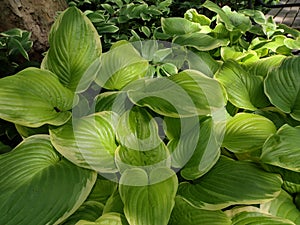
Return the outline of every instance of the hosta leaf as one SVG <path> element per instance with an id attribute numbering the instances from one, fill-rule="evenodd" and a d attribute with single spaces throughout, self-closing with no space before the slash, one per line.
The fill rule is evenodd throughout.
<path id="1" fill-rule="evenodd" d="M 129 43 L 116 43 L 111 50 L 103 54 L 101 58 L 101 66 L 96 78 L 95 82 L 102 87 L 112 90 L 119 90 L 126 86 L 129 83 L 142 77 L 144 77 L 147 72 L 148 68 L 148 61 L 142 58 L 136 49 Z"/>
<path id="2" fill-rule="evenodd" d="M 49 130 L 48 125 L 44 125 L 40 127 L 34 128 L 26 127 L 21 125 L 15 124 L 16 129 L 20 135 L 24 138 L 26 138 L 33 135 L 38 134 L 49 134 Z"/>
<path id="3" fill-rule="evenodd" d="M 284 40 L 284 44 L 289 48 L 291 49 L 295 49 L 299 50 L 300 48 L 300 39 L 298 38 L 296 39 L 288 38 Z"/>
<path id="4" fill-rule="evenodd" d="M 280 193 L 282 181 L 279 175 L 270 173 L 264 171 L 254 164 L 246 161 L 235 161 L 225 157 L 222 155 L 216 165 L 206 174 L 192 184 L 184 182 L 179 185 L 178 192 L 177 194 L 183 198 L 183 199 L 196 207 L 203 209 L 218 210 L 236 204 L 257 204 L 270 201 Z"/>
<path id="5" fill-rule="evenodd" d="M 252 26 L 252 24 L 250 18 L 241 13 L 235 11 L 231 11 L 231 8 L 228 6 L 224 6 L 222 9 L 228 17 L 231 23 L 234 27 L 234 30 L 238 30 L 243 33 L 244 33 L 249 30 Z M 230 26 L 231 25 L 227 25 L 224 20 L 224 22 L 226 27 Z M 223 20 L 223 17 L 220 16 L 221 20 Z M 226 21 L 227 23 L 227 18 Z"/>
<path id="6" fill-rule="evenodd" d="M 261 158 L 263 162 L 297 172 L 300 172 L 300 138 L 299 140 L 300 132 L 300 126 L 296 127 L 292 127 L 286 124 L 278 130 L 276 134 L 273 135 L 264 143 Z"/>
<path id="7" fill-rule="evenodd" d="M 210 77 L 214 77 L 212 76 L 216 73 L 220 66 L 220 63 L 214 59 L 212 57 L 208 52 L 202 52 L 200 51 L 196 52 L 188 51 L 187 60 L 190 69 L 197 70 Z"/>
<path id="8" fill-rule="evenodd" d="M 116 148 L 115 139 L 115 130 L 114 123 L 116 123 L 116 114 L 107 111 L 103 111 L 83 118 L 70 120 L 68 123 L 60 127 L 54 127 L 50 128 L 50 132 L 51 142 L 60 153 L 75 164 L 82 167 L 95 170 L 98 172 L 108 173 L 112 173 L 117 171 L 114 161 L 114 153 Z"/>
<path id="9" fill-rule="evenodd" d="M 120 115 L 124 114 L 127 109 L 131 108 L 133 104 L 130 101 L 127 96 L 127 93 L 122 91 L 112 91 L 110 92 L 104 92 L 96 96 L 93 107 L 92 109 L 96 112 L 107 111 L 112 111 Z"/>
<path id="10" fill-rule="evenodd" d="M 94 222 L 93 222 L 82 220 L 75 224 L 78 225 L 114 225 L 129 225 L 124 215 L 117 213 L 108 213 L 104 214 Z"/>
<path id="11" fill-rule="evenodd" d="M 184 18 L 180 18 L 174 17 L 172 18 L 162 18 L 161 21 L 162 29 L 164 33 L 171 35 L 179 35 L 192 33 L 197 32 L 201 30 L 201 28 L 200 24 L 192 22 Z"/>
<path id="12" fill-rule="evenodd" d="M 235 27 L 232 23 L 229 17 L 222 8 L 221 8 L 216 4 L 208 0 L 203 4 L 202 3 L 202 7 L 204 7 L 216 13 L 217 13 L 218 17 L 223 21 L 225 25 L 227 30 L 232 31 Z"/>
<path id="13" fill-rule="evenodd" d="M 300 192 L 300 173 L 275 166 L 274 166 L 267 164 L 262 164 L 264 169 L 267 171 L 280 174 L 283 180 L 284 181 L 282 186 L 284 190 L 285 190 L 291 194 L 294 194 Z"/>
<path id="14" fill-rule="evenodd" d="M 79 220 L 83 220 L 94 221 L 99 218 L 102 214 L 103 209 L 104 205 L 102 203 L 94 201 L 86 201 L 78 208 L 76 212 L 69 217 L 62 225 L 75 225 Z"/>
<path id="15" fill-rule="evenodd" d="M 196 208 L 186 202 L 179 197 L 175 197 L 175 205 L 170 218 L 169 225 L 197 225 L 201 224 L 220 225 L 231 225 L 231 220 L 227 217 L 225 213 L 220 210 L 213 211 Z"/>
<path id="16" fill-rule="evenodd" d="M 225 134 L 222 146 L 226 147 L 226 148 L 235 153 L 241 153 L 261 149 L 265 141 L 268 137 L 276 132 L 276 128 L 274 124 L 268 119 L 262 116 L 256 114 L 242 113 L 238 113 L 233 117 L 229 119 L 227 123 L 226 128 Z"/>
<path id="17" fill-rule="evenodd" d="M 2 203 L 0 206 L 0 224 L 12 225 L 45 224 L 58 224 L 76 211 L 86 198 L 91 190 L 96 178 L 96 173 L 76 166 L 59 155 L 53 147 L 47 135 L 36 135 L 26 139 L 12 151 L 6 154 L 0 155 L 0 177 L 1 181 L 0 186 L 0 200 Z"/>
<path id="18" fill-rule="evenodd" d="M 256 225 L 293 225 L 295 224 L 291 221 L 287 219 L 278 217 L 268 214 L 264 212 L 258 208 L 247 206 L 249 207 L 234 208 L 230 211 L 226 211 L 227 214 L 231 214 L 232 225 L 243 225 L 247 224 Z"/>
<path id="19" fill-rule="evenodd" d="M 175 196 L 177 189 L 177 178 L 174 172 L 170 169 L 161 167 L 162 168 L 156 168 L 151 171 L 149 175 L 142 169 L 136 168 L 126 170 L 121 176 L 119 189 L 121 198 L 124 204 L 124 213 L 130 225 L 167 225 L 175 202 Z"/>
<path id="20" fill-rule="evenodd" d="M 77 104 L 78 98 L 71 91 L 61 85 L 55 75 L 48 71 L 35 68 L 28 68 L 14 75 L 0 79 L 0 103 L 1 107 L 0 112 L 0 118 L 21 125 L 31 127 L 39 127 L 45 124 L 49 124 L 58 126 L 66 123 L 71 116 L 71 112 L 67 111 L 72 108 L 74 103 Z"/>
<path id="21" fill-rule="evenodd" d="M 178 139 L 188 133 L 192 130 L 193 130 L 195 126 L 200 126 L 198 125 L 203 119 L 203 117 L 190 117 L 180 118 L 164 117 L 164 122 L 163 126 L 164 132 L 169 140 L 176 139 Z"/>
<path id="22" fill-rule="evenodd" d="M 211 118 L 209 118 L 201 124 L 200 130 L 200 134 L 198 142 L 195 150 L 192 156 L 184 167 L 181 171 L 181 176 L 188 180 L 193 180 L 198 178 L 203 175 L 211 169 L 218 160 L 220 155 L 220 147 L 224 132 L 216 132 L 222 130 L 223 130 L 221 126 L 217 126 Z M 189 149 L 189 146 L 186 146 L 186 149 Z"/>
<path id="23" fill-rule="evenodd" d="M 231 31 L 238 30 L 240 30 L 238 31 L 244 33 L 247 31 L 252 27 L 251 23 L 250 18 L 242 14 L 231 10 L 228 6 L 223 6 L 225 7 L 221 8 L 216 4 L 212 2 L 207 0 L 202 6 L 216 13 L 217 13 L 218 17 L 225 25 L 227 30 Z"/>
<path id="24" fill-rule="evenodd" d="M 216 73 L 215 77 L 225 88 L 227 92 L 229 101 L 234 105 L 239 108 L 251 110 L 255 110 L 257 106 L 258 107 L 264 107 L 269 105 L 268 98 L 264 95 L 263 86 L 263 81 L 262 77 L 250 75 L 243 67 L 236 62 L 232 60 L 227 60 L 222 66 L 220 70 Z"/>
<path id="25" fill-rule="evenodd" d="M 300 224 L 300 213 L 296 206 L 293 202 L 293 200 L 291 196 L 283 190 L 282 190 L 279 196 L 271 201 L 265 203 L 261 205 L 261 209 L 272 214 L 273 215 L 287 219 L 295 223 L 296 224 Z"/>
<path id="26" fill-rule="evenodd" d="M 122 214 L 124 214 L 123 207 L 124 209 L 124 205 L 122 201 L 118 190 L 116 190 L 109 198 L 106 203 L 103 210 L 103 214 L 110 213 L 110 212 L 114 212 Z"/>
<path id="27" fill-rule="evenodd" d="M 97 179 L 87 199 L 87 201 L 94 201 L 102 203 L 104 205 L 105 205 L 107 201 L 114 192 L 116 191 L 117 187 L 116 179 L 115 179 L 112 177 L 111 179 L 107 179 L 99 175 L 98 175 Z"/>
<path id="28" fill-rule="evenodd" d="M 188 34 L 186 34 L 178 36 L 175 37 L 173 41 L 174 43 L 182 46 L 186 46 L 193 47 L 200 51 L 207 51 L 212 50 L 221 46 L 226 46 L 229 44 L 229 40 L 225 39 L 218 39 L 206 34 L 198 32 L 194 33 Z"/>
<path id="29" fill-rule="evenodd" d="M 258 61 L 259 59 L 259 57 L 256 52 L 251 50 L 242 52 L 238 50 L 237 50 L 233 47 L 227 47 L 227 46 L 221 48 L 221 56 L 224 61 L 226 61 L 232 59 L 238 62 L 242 62 L 244 66 Z"/>
<path id="30" fill-rule="evenodd" d="M 186 11 L 184 15 L 184 18 L 189 20 L 193 22 L 199 23 L 202 26 L 210 26 L 211 22 L 211 20 L 207 17 L 205 15 L 199 14 L 198 13 L 196 9 L 190 9 Z"/>
<path id="31" fill-rule="evenodd" d="M 148 113 L 146 109 L 138 107 L 134 107 L 124 113 L 120 118 L 117 127 L 117 138 L 121 145 L 127 148 L 134 150 L 141 151 L 145 151 L 153 149 L 157 147 L 161 142 L 161 140 L 158 134 L 158 126 L 154 118 Z"/>
<path id="32" fill-rule="evenodd" d="M 176 168 L 180 168 L 185 167 L 181 170 L 181 174 L 185 179 L 192 180 L 196 179 L 205 174 L 217 161 L 219 157 L 220 153 L 219 149 L 224 129 L 219 125 L 218 127 L 219 135 L 216 131 L 216 127 L 217 121 L 215 121 L 211 118 L 209 118 L 204 121 L 202 121 L 200 125 L 198 120 L 187 132 L 181 131 L 182 132 L 180 136 L 177 136 L 168 143 L 168 147 L 171 153 L 172 161 L 172 167 Z M 190 123 L 185 124 L 181 124 L 186 128 Z M 193 119 L 191 118 L 184 118 L 187 119 Z"/>
<path id="33" fill-rule="evenodd" d="M 151 171 L 153 168 L 165 166 L 166 167 L 170 167 L 171 165 L 171 161 L 169 151 L 165 144 L 161 141 L 155 148 L 151 149 L 144 150 L 142 149 L 139 150 L 129 149 L 125 147 L 121 146 L 118 147 L 116 151 L 115 157 L 115 161 L 120 173 L 122 173 L 127 169 L 136 167 L 141 168 L 147 171 Z"/>
<path id="34" fill-rule="evenodd" d="M 274 105 L 284 112 L 286 113 L 290 113 L 293 118 L 300 121 L 300 76 L 297 75 L 300 69 L 300 57 L 293 57 L 291 58 L 284 59 L 281 65 L 268 74 L 265 81 L 265 91 L 271 102 Z"/>
<path id="35" fill-rule="evenodd" d="M 248 70 L 249 74 L 255 75 L 258 76 L 266 77 L 269 72 L 270 71 L 274 68 L 273 67 L 279 66 L 279 65 L 286 56 L 280 55 L 275 55 L 260 59 L 249 66 Z"/>
<path id="36" fill-rule="evenodd" d="M 81 11 L 74 7 L 70 7 L 59 16 L 52 27 L 49 37 L 49 41 L 50 47 L 45 58 L 43 59 L 42 67 L 53 72 L 58 76 L 61 83 L 72 90 L 80 92 L 87 88 L 94 78 L 95 74 L 91 71 L 87 73 L 88 69 L 95 71 L 99 65 L 98 59 L 101 54 L 101 44 L 100 39 L 96 30 L 93 26 L 91 22 Z M 80 88 L 76 87 L 80 84 Z M 90 66 L 94 67 L 91 69 Z"/>
<path id="37" fill-rule="evenodd" d="M 212 79 L 197 71 L 193 70 L 185 70 L 185 71 L 167 78 L 145 79 L 139 80 L 130 84 L 126 89 L 128 92 L 129 99 L 139 106 L 145 106 L 162 115 L 170 117 L 190 117 L 200 115 L 204 115 L 216 113 L 218 111 L 222 111 L 226 101 L 222 88 L 216 80 Z M 211 94 L 212 89 L 214 94 Z"/>

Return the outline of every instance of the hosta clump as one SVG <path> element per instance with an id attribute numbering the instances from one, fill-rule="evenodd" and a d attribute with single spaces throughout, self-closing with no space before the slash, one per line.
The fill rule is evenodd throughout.
<path id="1" fill-rule="evenodd" d="M 70 8 L 59 16 L 53 27 L 49 38 L 50 48 L 45 57 L 41 68 L 29 68 L 9 77 L 0 80 L 0 118 L 15 123 L 24 140 L 10 152 L 0 155 L 0 200 L 5 203 L 0 206 L 0 224 L 123 224 L 137 225 L 198 224 L 236 224 L 265 221 L 269 224 L 299 224 L 300 217 L 291 195 L 299 196 L 299 162 L 295 159 L 291 164 L 288 159 L 297 157 L 299 149 L 295 141 L 299 134 L 297 107 L 298 97 L 297 88 L 292 88 L 286 95 L 273 91 L 274 84 L 281 90 L 295 80 L 299 58 L 281 58 L 274 69 L 266 68 L 274 58 L 267 58 L 263 62 L 256 60 L 250 64 L 235 60 L 215 61 L 208 50 L 220 48 L 225 42 L 211 42 L 207 48 L 195 48 L 190 52 L 187 36 L 173 37 L 183 46 L 157 41 L 129 43 L 123 41 L 115 43 L 109 51 L 102 54 L 100 41 L 97 32 L 87 17 L 76 8 Z M 250 71 L 260 71 L 262 67 L 267 74 L 257 74 Z M 280 210 L 284 203 L 289 214 Z M 170 26 L 163 28 L 165 32 L 172 30 Z M 290 100 L 283 104 L 285 96 Z M 228 27 L 234 30 L 234 23 Z M 278 124 L 286 124 L 279 128 Z"/>

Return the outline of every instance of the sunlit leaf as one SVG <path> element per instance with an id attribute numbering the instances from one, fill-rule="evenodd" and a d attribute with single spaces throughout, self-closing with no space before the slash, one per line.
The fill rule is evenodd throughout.
<path id="1" fill-rule="evenodd" d="M 148 175 L 144 170 L 137 168 L 126 170 L 121 176 L 119 189 L 121 198 L 124 204 L 124 213 L 130 225 L 167 225 L 175 202 L 175 196 L 177 189 L 177 178 L 174 172 L 170 169 L 161 167 L 153 169 Z"/>
<path id="2" fill-rule="evenodd" d="M 266 77 L 267 75 L 273 68 L 274 67 L 278 66 L 286 56 L 280 55 L 273 55 L 273 56 L 262 58 L 252 64 L 249 65 L 248 72 L 253 75 Z"/>
<path id="3" fill-rule="evenodd" d="M 116 43 L 111 50 L 105 53 L 101 57 L 101 66 L 96 78 L 95 82 L 102 87 L 112 90 L 119 90 L 126 86 L 129 83 L 142 77 L 144 77 L 148 69 L 148 61 L 142 58 L 136 49 L 129 43 L 122 43 Z"/>
<path id="4" fill-rule="evenodd" d="M 89 70 L 97 71 L 99 64 L 98 60 L 101 53 L 101 44 L 100 39 L 96 30 L 89 19 L 78 9 L 74 7 L 70 7 L 62 13 L 59 16 L 52 27 L 49 37 L 49 41 L 50 47 L 45 58 L 43 59 L 42 67 L 51 71 L 57 75 L 61 83 L 72 90 L 80 92 L 86 89 L 93 80 L 96 74 L 91 71 L 86 73 Z M 90 68 L 91 65 L 94 68 Z"/>
<path id="5" fill-rule="evenodd" d="M 187 70 L 167 78 L 145 79 L 139 80 L 129 85 L 126 89 L 128 92 L 129 99 L 139 106 L 145 106 L 162 115 L 172 117 L 188 117 L 202 115 L 212 114 L 218 111 L 222 111 L 226 101 L 223 90 L 219 83 L 215 80 L 206 76 L 199 72 L 194 70 Z M 211 94 L 212 89 L 214 94 Z"/>
<path id="6" fill-rule="evenodd" d="M 70 120 L 68 123 L 60 127 L 54 127 L 50 128 L 51 142 L 62 155 L 75 164 L 82 167 L 95 170 L 104 173 L 112 173 L 117 171 L 114 161 L 114 153 L 116 148 L 115 137 L 115 129 L 114 125 L 117 119 L 116 114 L 111 112 L 103 111 L 83 118 Z"/>
<path id="7" fill-rule="evenodd" d="M 222 66 L 220 70 L 216 73 L 215 77 L 225 88 L 227 92 L 229 101 L 234 105 L 239 108 L 247 109 L 250 110 L 254 110 L 258 107 L 264 107 L 270 104 L 269 103 L 268 100 L 264 93 L 263 88 L 263 78 L 258 76 L 250 75 L 243 67 L 233 60 L 227 60 Z"/>
<path id="8" fill-rule="evenodd" d="M 238 113 L 227 121 L 225 134 L 224 139 L 222 145 L 231 151 L 236 153 L 240 153 L 257 150 L 262 148 L 262 146 L 268 137 L 276 132 L 276 128 L 274 124 L 268 119 L 262 116 L 256 114 L 242 113 Z"/>
<path id="9" fill-rule="evenodd" d="M 0 118 L 21 125 L 31 127 L 39 127 L 45 124 L 49 124 L 58 126 L 66 123 L 71 116 L 71 114 L 68 110 L 72 109 L 73 105 L 77 103 L 78 99 L 70 90 L 62 86 L 55 75 L 48 71 L 35 68 L 28 68 L 14 75 L 0 79 L 0 103 L 1 107 L 0 112 Z"/>

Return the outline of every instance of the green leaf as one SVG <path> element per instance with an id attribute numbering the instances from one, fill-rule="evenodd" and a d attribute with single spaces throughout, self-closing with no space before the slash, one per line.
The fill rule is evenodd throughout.
<path id="1" fill-rule="evenodd" d="M 18 40 L 14 38 L 10 38 L 8 44 L 8 48 L 10 49 L 9 54 L 12 55 L 13 55 L 15 51 L 16 51 L 22 55 L 25 59 L 29 61 L 29 58 L 28 54 L 22 45 L 22 43 Z"/>
<path id="2" fill-rule="evenodd" d="M 235 29 L 235 25 L 232 22 L 229 16 L 226 12 L 222 9 L 216 4 L 208 0 L 203 4 L 202 3 L 202 7 L 204 7 L 216 13 L 217 13 L 218 17 L 223 21 L 225 25 L 227 30 L 232 31 Z"/>
<path id="3" fill-rule="evenodd" d="M 179 35 L 188 34 L 200 31 L 201 29 L 201 27 L 199 23 L 195 23 L 188 20 L 184 18 L 174 17 L 172 18 L 161 18 L 161 24 L 163 32 L 170 35 Z"/>
<path id="4" fill-rule="evenodd" d="M 112 179 L 107 179 L 99 175 L 98 175 L 97 179 L 87 199 L 87 201 L 94 201 L 102 203 L 104 206 L 112 194 L 116 191 L 117 187 L 116 179 L 113 177 L 110 178 Z"/>
<path id="5" fill-rule="evenodd" d="M 113 91 L 109 92 L 107 91 L 97 95 L 93 103 L 94 104 L 92 108 L 95 112 L 108 111 L 112 111 L 120 115 L 124 114 L 126 110 L 132 106 L 132 104 L 128 98 L 126 92 L 118 91 Z"/>
<path id="6" fill-rule="evenodd" d="M 71 116 L 71 112 L 67 111 L 73 107 L 73 104 L 77 104 L 78 98 L 69 90 L 61 85 L 55 75 L 49 71 L 43 70 L 36 68 L 28 68 L 14 75 L 0 79 L 0 103 L 1 107 L 0 112 L 0 118 L 21 125 L 31 127 L 39 127 L 45 124 L 49 124 L 57 126 L 61 125 L 67 122 Z"/>
<path id="7" fill-rule="evenodd" d="M 123 207 L 124 209 L 124 205 L 122 201 L 118 190 L 116 190 L 109 198 L 107 201 L 103 210 L 103 214 L 110 213 L 110 212 L 114 212 L 122 214 L 124 214 Z"/>
<path id="8" fill-rule="evenodd" d="M 268 75 L 265 80 L 265 92 L 272 104 L 281 110 L 286 113 L 290 113 L 293 118 L 300 121 L 300 76 L 297 75 L 300 69 L 300 57 L 292 57 L 290 58 L 286 58 L 279 67 L 274 68 Z"/>
<path id="9" fill-rule="evenodd" d="M 118 30 L 119 32 L 119 27 L 116 26 L 111 24 L 101 24 L 101 26 L 97 26 L 97 30 L 99 34 L 116 33 Z"/>
<path id="10" fill-rule="evenodd" d="M 0 154 L 6 153 L 12 150 L 10 146 L 5 144 L 0 141 Z"/>
<path id="11" fill-rule="evenodd" d="M 222 9 L 225 13 L 229 19 L 231 23 L 230 24 L 226 24 L 227 20 L 227 17 L 226 20 L 223 16 L 219 15 L 221 20 L 225 19 L 224 22 L 226 27 L 230 27 L 231 25 L 231 24 L 234 26 L 234 30 L 238 30 L 243 33 L 244 33 L 249 30 L 252 26 L 252 24 L 250 18 L 241 13 L 235 11 L 231 11 L 231 8 L 228 6 L 224 6 Z"/>
<path id="12" fill-rule="evenodd" d="M 195 33 L 180 35 L 181 36 L 176 36 L 173 40 L 174 43 L 184 46 L 188 46 L 193 47 L 200 51 L 207 51 L 212 50 L 221 46 L 226 46 L 229 44 L 229 40 L 225 39 L 218 39 L 206 34 L 198 32 L 195 32 Z"/>
<path id="13" fill-rule="evenodd" d="M 176 197 L 175 200 L 175 205 L 170 218 L 169 225 L 197 225 L 201 224 L 218 225 L 231 225 L 231 221 L 230 220 L 226 215 L 225 213 L 220 210 L 213 211 L 209 210 L 205 210 L 197 208 L 189 204 L 185 201 L 180 198 L 181 197 Z"/>
<path id="14" fill-rule="evenodd" d="M 121 198 L 124 204 L 124 213 L 130 225 L 167 225 L 174 205 L 178 182 L 175 174 L 172 170 L 162 167 L 153 169 L 148 175 L 144 170 L 137 168 L 126 170 L 121 176 L 119 189 Z"/>
<path id="15" fill-rule="evenodd" d="M 225 88 L 227 92 L 229 101 L 234 105 L 239 108 L 251 110 L 255 110 L 257 106 L 258 107 L 264 107 L 269 105 L 268 98 L 264 95 L 263 88 L 263 78 L 261 77 L 251 75 L 240 65 L 236 61 L 232 60 L 227 60 L 222 66 L 220 70 L 216 73 L 215 77 Z"/>
<path id="16" fill-rule="evenodd" d="M 102 55 L 101 60 L 101 65 L 100 70 L 97 75 L 95 82 L 102 87 L 112 90 L 117 90 L 121 89 L 131 82 L 145 76 L 147 72 L 148 66 L 148 61 L 142 58 L 136 49 L 129 43 L 117 42 L 111 50 Z"/>
<path id="17" fill-rule="evenodd" d="M 158 128 L 157 124 L 155 120 L 146 109 L 138 107 L 134 107 L 124 113 L 120 118 L 117 127 L 117 138 L 121 145 L 127 148 L 134 150 L 141 151 L 145 151 L 156 148 L 160 144 L 162 140 L 160 138 L 158 134 Z"/>
<path id="18" fill-rule="evenodd" d="M 220 67 L 220 63 L 215 60 L 208 52 L 204 52 L 198 51 L 196 52 L 188 51 L 187 60 L 190 69 L 197 70 L 208 76 L 212 78 L 215 73 L 217 72 Z"/>
<path id="19" fill-rule="evenodd" d="M 79 220 L 83 220 L 94 221 L 99 218 L 102 214 L 103 209 L 104 205 L 102 203 L 94 201 L 86 201 L 78 208 L 76 212 L 69 217 L 68 218 L 62 225 L 75 225 Z"/>
<path id="20" fill-rule="evenodd" d="M 222 111 L 226 101 L 222 88 L 216 80 L 212 79 L 197 71 L 193 70 L 186 70 L 177 74 L 167 78 L 145 79 L 139 80 L 130 84 L 125 90 L 128 91 L 128 96 L 130 100 L 139 106 L 146 106 L 163 116 L 174 117 L 187 117 L 211 114 Z M 211 94 L 213 89 L 213 94 Z"/>
<path id="21" fill-rule="evenodd" d="M 97 172 L 108 173 L 118 172 L 114 162 L 114 153 L 116 148 L 115 139 L 115 125 L 117 118 L 113 112 L 102 111 L 104 112 L 97 113 L 78 119 L 71 120 L 66 124 L 60 127 L 54 127 L 50 128 L 50 132 L 51 142 L 62 155 L 75 164 L 81 167 L 96 170 Z"/>
<path id="22" fill-rule="evenodd" d="M 80 11 L 74 7 L 70 7 L 61 14 L 60 15 L 52 27 L 49 37 L 50 48 L 47 53 L 47 54 L 42 63 L 42 67 L 51 71 L 57 75 L 61 83 L 73 91 L 77 91 L 80 92 L 86 89 L 93 80 L 96 73 L 85 73 L 93 63 L 97 66 L 99 57 L 101 54 L 101 44 L 100 39 L 96 30 L 89 19 Z M 85 85 L 81 84 L 82 81 Z"/>
<path id="23" fill-rule="evenodd" d="M 300 39 L 298 38 L 296 39 L 288 38 L 284 40 L 284 43 L 288 48 L 298 50 L 300 49 Z"/>
<path id="24" fill-rule="evenodd" d="M 117 213 L 108 213 L 104 214 L 94 222 L 91 222 L 83 220 L 82 220 L 75 224 L 77 225 L 113 225 L 129 225 L 124 216 L 124 215 Z"/>
<path id="25" fill-rule="evenodd" d="M 275 55 L 268 57 L 259 59 L 259 60 L 249 65 L 248 71 L 249 73 L 250 74 L 258 76 L 266 77 L 269 72 L 275 67 L 279 66 L 283 59 L 287 57 L 286 56 L 280 55 Z"/>
<path id="26" fill-rule="evenodd" d="M 273 166 L 269 164 L 262 164 L 264 169 L 267 171 L 280 174 L 284 182 L 283 183 L 282 188 L 288 192 L 288 193 L 293 194 L 300 192 L 300 173 L 282 168 L 281 167 Z"/>
<path id="27" fill-rule="evenodd" d="M 276 128 L 274 124 L 268 119 L 262 116 L 256 114 L 242 113 L 238 113 L 227 121 L 225 134 L 222 146 L 226 148 L 235 153 L 242 153 L 261 149 L 263 145 L 267 138 L 276 132 Z"/>
<path id="28" fill-rule="evenodd" d="M 279 196 L 276 198 L 272 200 L 261 205 L 261 209 L 272 214 L 273 215 L 287 219 L 294 222 L 296 224 L 300 224 L 300 213 L 296 206 L 293 202 L 293 200 L 291 196 L 283 190 L 282 190 Z"/>
<path id="29" fill-rule="evenodd" d="M 244 224 L 259 225 L 265 224 L 272 225 L 294 225 L 294 223 L 290 220 L 274 216 L 266 213 L 259 209 L 259 208 L 249 206 L 247 207 L 242 207 L 234 208 L 230 211 L 226 211 L 227 214 L 231 214 L 232 225 L 246 225 Z"/>
<path id="30" fill-rule="evenodd" d="M 212 119 L 210 118 L 203 122 L 200 126 L 200 134 L 196 148 L 192 156 L 184 167 L 181 171 L 182 177 L 188 180 L 194 180 L 202 176 L 210 170 L 215 164 L 218 160 L 220 155 L 220 148 L 222 139 L 224 133 L 219 130 L 224 130 L 222 126 Z M 190 146 L 186 146 L 186 150 L 190 148 Z M 193 137 L 192 133 L 189 137 Z"/>
<path id="31" fill-rule="evenodd" d="M 15 125 L 15 126 L 19 134 L 24 138 L 26 138 L 33 135 L 38 134 L 49 134 L 49 130 L 48 125 L 44 125 L 40 127 L 36 128 L 32 128 L 23 126 L 16 124 Z"/>
<path id="32" fill-rule="evenodd" d="M 202 26 L 210 26 L 211 22 L 211 20 L 207 17 L 205 15 L 199 14 L 198 13 L 196 10 L 197 9 L 190 9 L 186 11 L 184 15 L 184 18 L 190 20 L 191 22 L 195 22 L 200 24 Z"/>
<path id="33" fill-rule="evenodd" d="M 96 179 L 96 173 L 76 166 L 60 156 L 50 143 L 49 136 L 45 135 L 36 135 L 26 139 L 12 151 L 8 153 L 0 155 L 0 177 L 1 181 L 0 186 L 0 200 L 3 204 L 0 205 L 0 224 L 12 225 L 45 224 L 58 224 L 75 212 L 84 201 L 88 195 Z"/>
<path id="34" fill-rule="evenodd" d="M 115 157 L 115 161 L 120 173 L 122 173 L 127 170 L 125 169 L 134 168 L 139 168 L 143 169 L 148 172 L 149 171 L 153 170 L 155 168 L 164 166 L 167 167 L 171 167 L 171 163 L 169 150 L 168 149 L 165 144 L 161 141 L 155 148 L 144 150 L 143 149 L 137 150 L 129 149 L 125 147 L 121 146 L 118 147 L 116 151 Z"/>
<path id="35" fill-rule="evenodd" d="M 252 50 L 242 52 L 238 50 L 237 51 L 235 47 L 227 47 L 227 46 L 221 48 L 221 56 L 224 61 L 230 60 L 231 59 L 244 64 L 242 65 L 247 65 L 252 63 L 255 62 L 259 61 L 259 57 L 256 52 Z"/>
<path id="36" fill-rule="evenodd" d="M 232 31 L 236 30 L 240 30 L 243 34 L 244 33 L 250 29 L 252 25 L 250 20 L 249 17 L 245 16 L 244 14 L 233 11 L 227 6 L 225 6 L 221 8 L 216 4 L 210 1 L 206 1 L 202 6 L 218 14 L 218 18 L 225 24 L 227 30 Z"/>
<path id="37" fill-rule="evenodd" d="M 222 209 L 235 204 L 258 204 L 269 201 L 276 197 L 280 193 L 282 181 L 279 175 L 266 172 L 256 165 L 252 163 L 244 161 L 235 161 L 225 157 L 222 155 L 216 165 L 207 173 L 204 176 L 197 180 L 192 184 L 184 182 L 179 185 L 177 194 L 190 204 L 201 209 L 214 210 Z"/>
<path id="38" fill-rule="evenodd" d="M 300 126 L 296 127 L 292 127 L 286 124 L 277 131 L 277 133 L 268 138 L 268 139 L 263 146 L 261 158 L 262 162 L 281 167 L 290 170 L 297 172 L 300 172 L 300 142 L 299 138 L 300 132 Z"/>

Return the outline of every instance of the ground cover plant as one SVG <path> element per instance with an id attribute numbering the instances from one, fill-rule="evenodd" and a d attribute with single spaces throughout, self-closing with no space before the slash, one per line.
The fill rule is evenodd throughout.
<path id="1" fill-rule="evenodd" d="M 87 16 L 73 6 L 60 14 L 52 28 L 49 38 L 50 47 L 40 68 L 27 68 L 14 75 L 0 79 L 0 119 L 14 123 L 23 140 L 20 144 L 10 151 L 0 155 L 0 224 L 75 224 L 79 225 L 106 224 L 154 225 L 233 224 L 299 224 L 300 152 L 299 56 L 294 54 L 300 49 L 299 32 L 286 26 L 276 24 L 259 11 L 247 10 L 236 12 L 226 6 L 222 8 L 207 0 L 202 6 L 214 13 L 215 17 L 210 19 L 193 9 L 188 10 L 183 17 L 161 18 L 160 39 L 128 41 L 124 40 L 114 42 L 108 51 L 103 51 L 97 31 Z"/>

